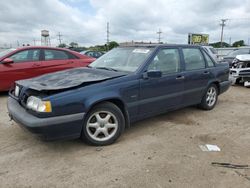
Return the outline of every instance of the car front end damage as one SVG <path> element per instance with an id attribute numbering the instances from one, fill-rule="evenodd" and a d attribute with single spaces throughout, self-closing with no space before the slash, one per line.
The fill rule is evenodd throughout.
<path id="1" fill-rule="evenodd" d="M 84 118 L 85 114 L 84 112 L 58 116 L 52 116 L 53 110 L 53 105 L 52 107 L 53 102 L 47 100 L 43 100 L 42 97 L 34 96 L 27 96 L 27 93 L 21 91 L 19 95 L 17 95 L 16 89 L 14 90 L 10 90 L 9 95 L 7 106 L 8 108 L 10 118 L 14 120 L 18 124 L 31 132 L 36 134 L 45 140 L 68 139 L 78 138 L 80 135 L 82 127 L 82 122 Z M 32 101 L 30 100 L 34 100 L 32 105 Z M 20 87 L 19 85 L 15 87 Z"/>
<path id="2" fill-rule="evenodd" d="M 100 82 L 123 75 L 123 73 L 119 73 L 103 70 L 99 70 L 88 68 L 78 68 L 74 69 L 48 74 L 31 79 L 21 80 L 16 82 L 15 88 L 10 90 L 8 101 L 8 109 L 10 118 L 33 133 L 36 133 L 46 140 L 67 139 L 79 138 L 81 134 L 83 124 L 85 115 L 86 114 L 83 102 L 76 97 L 71 97 L 74 95 L 80 90 L 86 86 Z"/>
<path id="3" fill-rule="evenodd" d="M 233 85 L 235 84 L 242 83 L 246 86 L 248 87 L 250 84 L 250 55 L 240 55 L 236 57 L 233 62 L 232 67 L 230 70 L 230 79 Z"/>

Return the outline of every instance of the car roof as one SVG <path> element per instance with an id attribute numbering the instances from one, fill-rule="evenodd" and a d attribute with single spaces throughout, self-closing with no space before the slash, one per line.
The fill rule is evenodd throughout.
<path id="1" fill-rule="evenodd" d="M 21 50 L 32 49 L 46 49 L 57 50 L 61 50 L 72 51 L 72 50 L 65 48 L 55 47 L 41 46 L 24 46 L 26 47 L 21 47 L 17 48 L 17 50 Z"/>
<path id="2" fill-rule="evenodd" d="M 196 45 L 184 44 L 132 44 L 130 45 L 131 44 L 125 45 L 124 46 L 122 45 L 118 47 L 153 47 L 151 48 L 156 47 L 201 47 L 200 45 Z"/>

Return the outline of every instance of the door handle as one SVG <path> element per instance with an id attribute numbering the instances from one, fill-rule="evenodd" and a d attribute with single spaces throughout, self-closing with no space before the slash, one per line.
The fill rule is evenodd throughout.
<path id="1" fill-rule="evenodd" d="M 39 67 L 41 65 L 36 63 L 32 65 L 34 66 L 32 67 Z"/>
<path id="2" fill-rule="evenodd" d="M 180 75 L 176 77 L 176 80 L 181 80 L 185 79 L 185 76 L 181 75 Z"/>
<path id="3" fill-rule="evenodd" d="M 72 61 L 68 61 L 70 62 L 67 62 L 67 64 L 71 64 L 75 62 Z"/>
<path id="4" fill-rule="evenodd" d="M 210 72 L 208 71 L 204 71 L 203 74 L 210 74 Z"/>

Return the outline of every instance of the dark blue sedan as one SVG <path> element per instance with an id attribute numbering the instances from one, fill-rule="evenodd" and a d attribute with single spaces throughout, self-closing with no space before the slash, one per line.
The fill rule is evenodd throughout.
<path id="1" fill-rule="evenodd" d="M 12 119 L 32 132 L 37 134 L 48 140 L 71 138 L 72 139 L 81 138 L 89 144 L 98 145 L 107 145 L 113 143 L 131 123 L 143 119 L 163 113 L 192 105 L 198 105 L 201 109 L 210 110 L 214 108 L 217 101 L 218 95 L 226 91 L 230 87 L 229 76 L 229 69 L 228 64 L 217 64 L 204 49 L 199 46 L 183 45 L 150 45 L 148 46 L 140 46 L 120 47 L 112 50 L 95 61 L 86 68 L 78 68 L 49 74 L 31 79 L 17 81 L 14 89 L 9 92 L 10 96 L 8 100 L 8 106 L 9 114 Z"/>

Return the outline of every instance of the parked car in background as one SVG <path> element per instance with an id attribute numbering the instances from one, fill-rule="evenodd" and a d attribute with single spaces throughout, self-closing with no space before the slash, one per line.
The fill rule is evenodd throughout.
<path id="1" fill-rule="evenodd" d="M 222 61 L 225 62 L 227 62 L 228 63 L 230 68 L 232 67 L 232 63 L 233 61 L 236 57 L 238 55 L 250 54 L 250 48 L 246 47 L 242 48 L 240 48 L 235 50 L 231 52 L 227 55 L 223 57 Z"/>
<path id="2" fill-rule="evenodd" d="M 65 49 L 60 48 L 44 47 L 25 47 L 14 50 L 16 49 L 11 49 L 4 51 L 0 52 L 0 91 L 5 91 L 9 90 L 16 80 L 26 79 L 47 73 L 78 67 L 82 67 L 86 66 L 96 59 L 83 55 L 76 52 Z"/>
<path id="3" fill-rule="evenodd" d="M 217 61 L 218 61 L 218 55 L 216 50 L 211 46 L 202 46 L 207 52 L 208 53 L 209 53 L 212 58 Z"/>
<path id="4" fill-rule="evenodd" d="M 48 74 L 32 79 L 17 81 L 14 89 L 10 91 L 10 96 L 8 100 L 8 108 L 10 117 L 29 130 L 47 139 L 77 138 L 81 137 L 85 141 L 90 144 L 97 145 L 105 145 L 113 143 L 132 122 L 180 108 L 192 105 L 198 105 L 205 110 L 210 110 L 214 108 L 219 95 L 226 91 L 230 85 L 228 78 L 229 74 L 229 69 L 228 64 L 224 63 L 217 64 L 214 60 L 204 49 L 199 46 L 183 45 L 159 45 L 154 45 L 122 47 L 115 48 L 92 63 L 87 67 L 74 69 Z"/>
<path id="5" fill-rule="evenodd" d="M 106 53 L 99 51 L 86 50 L 88 51 L 84 51 L 80 52 L 81 54 L 89 56 L 94 58 L 98 58 L 102 56 L 102 55 Z"/>
<path id="6" fill-rule="evenodd" d="M 246 54 L 244 55 L 237 55 L 235 59 L 233 60 L 232 67 L 230 70 L 230 79 L 232 82 L 232 84 L 235 84 L 244 83 L 245 86 L 249 86 L 250 78 L 250 54 Z"/>

